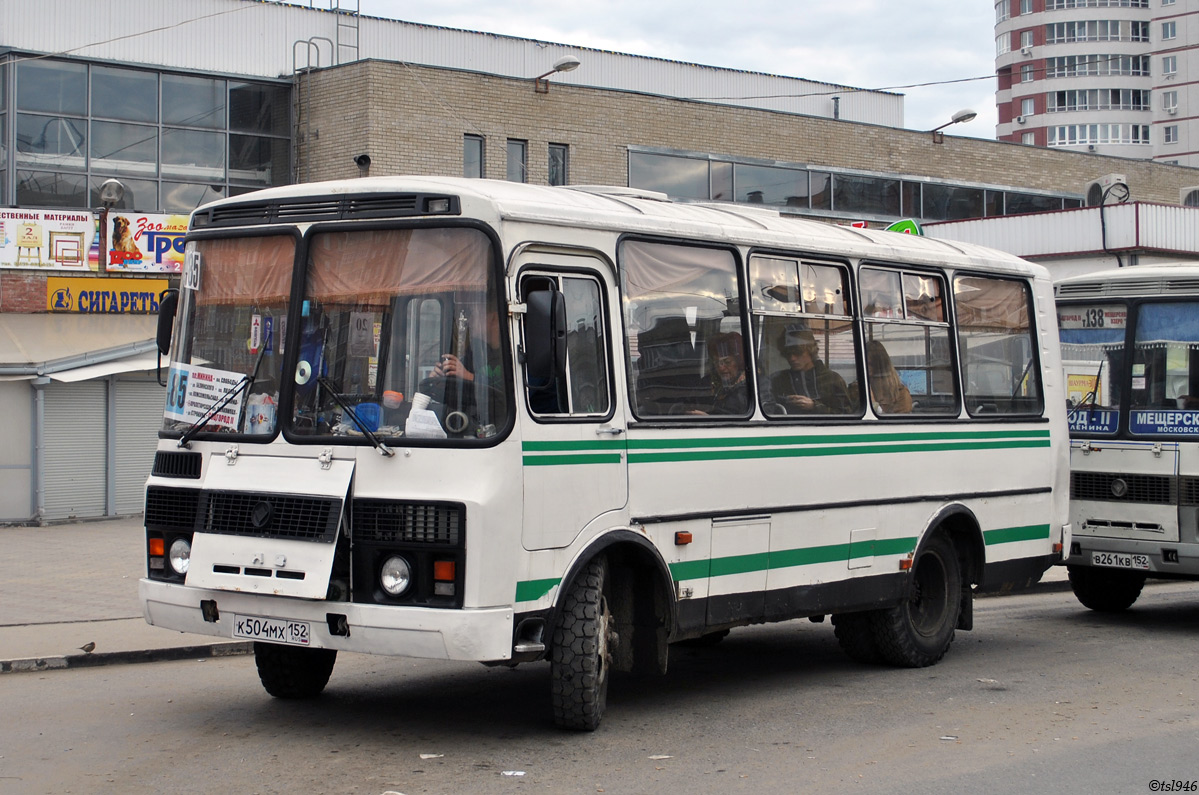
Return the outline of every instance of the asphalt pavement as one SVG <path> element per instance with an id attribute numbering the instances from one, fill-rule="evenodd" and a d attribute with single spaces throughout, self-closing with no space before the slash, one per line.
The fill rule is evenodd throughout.
<path id="1" fill-rule="evenodd" d="M 138 581 L 145 573 L 144 540 L 141 515 L 110 520 L 74 522 L 41 527 L 0 527 L 0 674 L 116 664 L 245 654 L 250 652 L 253 644 L 167 630 L 145 624 L 138 596 Z M 1032 590 L 1065 590 L 1069 588 L 1064 567 L 1052 567 Z"/>

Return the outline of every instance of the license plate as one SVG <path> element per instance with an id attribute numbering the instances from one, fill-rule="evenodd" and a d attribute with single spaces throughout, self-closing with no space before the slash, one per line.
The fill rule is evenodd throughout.
<path id="1" fill-rule="evenodd" d="M 305 622 L 249 616 L 232 615 L 233 637 L 293 645 L 308 646 L 310 642 L 309 624 Z"/>
<path id="2" fill-rule="evenodd" d="M 1141 554 L 1129 554 L 1097 551 L 1092 553 L 1092 564 L 1096 566 L 1146 570 L 1150 569 L 1150 562 L 1148 556 Z"/>

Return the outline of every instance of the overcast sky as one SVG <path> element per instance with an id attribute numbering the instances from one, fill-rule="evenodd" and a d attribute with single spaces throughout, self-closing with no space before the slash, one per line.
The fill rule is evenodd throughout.
<path id="1" fill-rule="evenodd" d="M 889 89 L 905 95 L 905 127 L 927 130 L 946 122 L 958 109 L 971 108 L 979 113 L 977 120 L 948 129 L 949 134 L 993 139 L 996 121 L 994 78 L 947 83 L 992 75 L 994 68 L 994 3 L 988 0 L 806 0 L 743 2 L 739 0 L 595 0 L 585 3 L 566 0 L 360 0 L 360 12 L 365 15 L 536 39 L 551 42 L 810 79 L 862 88 Z M 925 83 L 940 84 L 916 88 L 891 87 Z"/>

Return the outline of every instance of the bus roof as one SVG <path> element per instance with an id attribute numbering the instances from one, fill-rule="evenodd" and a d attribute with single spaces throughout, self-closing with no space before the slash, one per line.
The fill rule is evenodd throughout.
<path id="1" fill-rule="evenodd" d="M 219 200 L 197 209 L 196 214 L 243 204 L 285 205 L 350 195 L 432 193 L 457 195 L 465 213 L 482 218 L 649 235 L 677 236 L 699 241 L 771 247 L 821 254 L 912 263 L 930 262 L 1011 272 L 1029 276 L 1047 274 L 1042 267 L 1000 251 L 966 243 L 831 224 L 780 212 L 777 208 L 742 203 L 671 201 L 664 194 L 623 187 L 591 186 L 550 187 L 495 180 L 426 176 L 386 176 L 282 186 Z"/>
<path id="2" fill-rule="evenodd" d="M 1139 265 L 1115 269 L 1108 269 L 1061 279 L 1055 283 L 1055 291 L 1058 299 L 1077 298 L 1158 296 L 1169 294 L 1199 294 L 1199 262 L 1176 262 L 1150 265 Z"/>

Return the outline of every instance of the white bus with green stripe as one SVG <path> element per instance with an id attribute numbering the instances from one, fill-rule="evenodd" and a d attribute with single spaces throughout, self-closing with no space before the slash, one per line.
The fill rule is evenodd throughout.
<path id="1" fill-rule="evenodd" d="M 147 576 L 139 585 L 148 622 L 173 629 L 252 640 L 262 684 L 276 697 L 311 697 L 324 690 L 339 651 L 504 663 L 549 661 L 553 719 L 566 728 L 595 729 L 604 713 L 610 671 L 665 674 L 672 643 L 717 641 L 735 627 L 801 618 L 830 621 L 842 648 L 860 662 L 918 667 L 941 660 L 958 630 L 972 629 L 972 593 L 1029 584 L 1057 561 L 1069 540 L 1065 403 L 1051 284 L 1042 268 L 999 252 L 915 236 L 830 225 L 744 204 L 671 202 L 661 195 L 617 188 L 553 188 L 480 180 L 392 176 L 278 188 L 207 204 L 193 214 L 177 305 L 168 298 L 159 345 L 170 349 L 164 421 L 146 503 Z"/>
<path id="2" fill-rule="evenodd" d="M 1199 580 L 1199 264 L 1167 263 L 1101 271 L 1060 280 L 1056 287 L 1065 376 L 1072 410 L 1068 414 L 1071 436 L 1071 514 L 1075 529 L 1066 562 L 1073 591 L 1084 606 L 1102 612 L 1120 612 L 1135 604 L 1147 579 Z"/>

